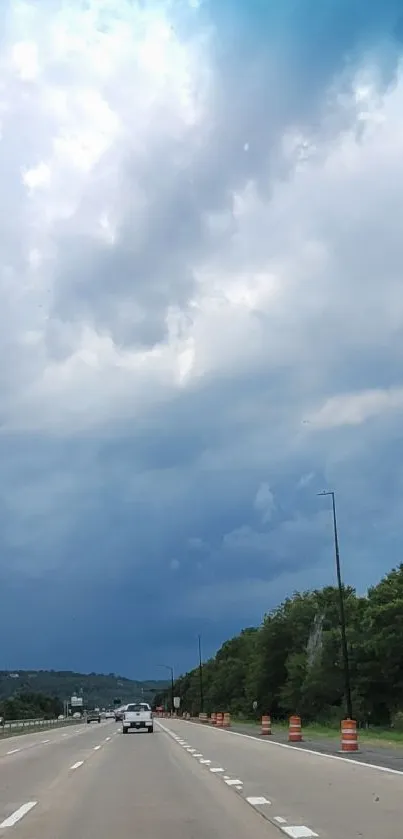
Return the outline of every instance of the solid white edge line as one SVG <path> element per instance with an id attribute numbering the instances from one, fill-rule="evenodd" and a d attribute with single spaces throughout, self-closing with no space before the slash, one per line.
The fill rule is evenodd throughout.
<path id="1" fill-rule="evenodd" d="M 403 770 L 398 770 L 348 758 L 340 755 L 328 754 L 314 750 L 305 748 L 301 748 L 271 740 L 262 740 L 258 737 L 238 732 L 218 728 L 214 728 L 208 730 L 219 732 L 226 736 L 235 736 L 247 739 L 259 743 L 265 747 L 270 746 L 277 747 L 293 751 L 303 755 L 307 754 L 323 758 L 372 769 L 387 773 L 403 776 Z"/>
<path id="2" fill-rule="evenodd" d="M 314 839 L 314 837 L 318 837 L 318 834 L 313 831 L 309 828 L 303 825 L 297 826 L 289 826 L 280 828 L 283 832 L 292 839 Z"/>
<path id="3" fill-rule="evenodd" d="M 78 761 L 69 768 L 73 770 L 74 770 L 82 766 L 84 762 L 85 761 Z"/>
<path id="4" fill-rule="evenodd" d="M 32 808 L 36 806 L 37 801 L 31 801 L 23 805 L 2 822 L 0 824 L 0 828 L 5 828 L 14 826 L 17 822 L 21 820 Z"/>

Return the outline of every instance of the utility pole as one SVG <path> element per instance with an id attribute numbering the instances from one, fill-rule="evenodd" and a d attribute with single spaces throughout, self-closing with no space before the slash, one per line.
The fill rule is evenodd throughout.
<path id="1" fill-rule="evenodd" d="M 199 674 L 200 696 L 200 711 L 203 712 L 204 708 L 203 684 L 203 672 L 202 663 L 201 640 L 201 636 L 199 633 L 198 638 L 199 660 Z"/>
<path id="2" fill-rule="evenodd" d="M 340 622 L 341 632 L 341 641 L 344 670 L 345 692 L 347 715 L 349 719 L 353 719 L 349 661 L 347 641 L 345 612 L 344 603 L 344 592 L 341 574 L 338 535 L 336 514 L 335 495 L 334 491 L 323 491 L 317 495 L 326 496 L 331 496 L 332 500 L 333 523 L 334 529 L 334 537 L 336 569 L 339 597 Z"/>

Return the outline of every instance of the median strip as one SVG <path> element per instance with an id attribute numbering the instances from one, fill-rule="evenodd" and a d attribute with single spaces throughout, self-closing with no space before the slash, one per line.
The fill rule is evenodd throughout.
<path id="1" fill-rule="evenodd" d="M 0 828 L 6 828 L 14 826 L 17 822 L 21 820 L 32 808 L 36 806 L 37 801 L 31 801 L 23 805 L 19 808 L 1 823 L 0 824 Z"/>

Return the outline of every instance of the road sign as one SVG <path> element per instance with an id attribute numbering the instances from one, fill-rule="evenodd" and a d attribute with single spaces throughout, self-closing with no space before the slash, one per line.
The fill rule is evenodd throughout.
<path id="1" fill-rule="evenodd" d="M 255 700 L 252 705 L 254 711 L 256 711 L 258 706 L 258 702 Z"/>
<path id="2" fill-rule="evenodd" d="M 74 694 L 71 698 L 70 703 L 72 708 L 82 707 L 83 705 L 83 698 L 75 695 Z"/>
<path id="3" fill-rule="evenodd" d="M 180 708 L 180 697 L 176 696 L 175 696 L 173 700 L 175 710 Z"/>

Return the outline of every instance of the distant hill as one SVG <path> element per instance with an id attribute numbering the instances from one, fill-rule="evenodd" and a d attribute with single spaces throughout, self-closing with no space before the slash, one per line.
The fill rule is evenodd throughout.
<path id="1" fill-rule="evenodd" d="M 145 682 L 133 680 L 111 673 L 107 675 L 94 673 L 84 674 L 67 671 L 44 670 L 34 671 L 16 670 L 14 671 L 0 671 L 0 700 L 11 698 L 23 692 L 43 693 L 47 696 L 56 696 L 62 701 L 70 698 L 73 694 L 82 695 L 85 706 L 113 707 L 114 701 L 119 699 L 122 704 L 143 698 L 151 702 L 156 692 L 161 693 L 169 684 L 164 680 L 149 681 Z"/>

